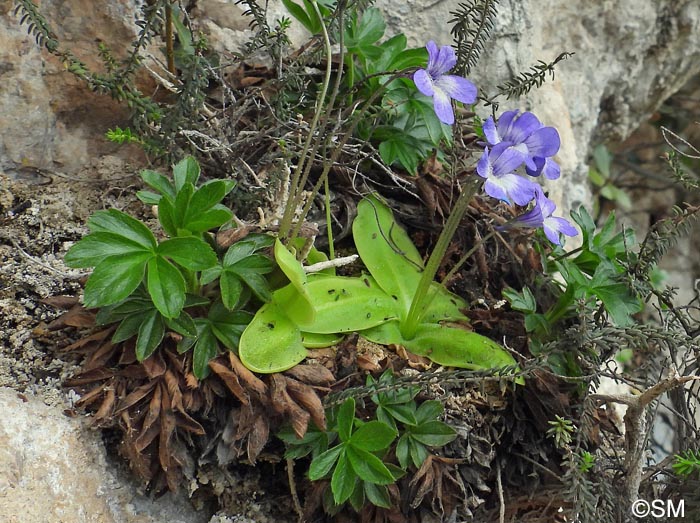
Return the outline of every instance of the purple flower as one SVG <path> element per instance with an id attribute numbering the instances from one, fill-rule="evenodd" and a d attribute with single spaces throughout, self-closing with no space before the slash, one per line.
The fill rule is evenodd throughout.
<path id="1" fill-rule="evenodd" d="M 494 146 L 501 143 L 508 143 L 512 149 L 520 153 L 528 174 L 532 176 L 543 174 L 549 179 L 555 179 L 559 177 L 560 171 L 558 164 L 550 158 L 558 152 L 560 145 L 560 138 L 556 129 L 552 127 L 545 127 L 533 113 L 525 112 L 519 115 L 519 110 L 504 112 L 499 118 L 497 124 L 491 116 L 483 123 L 483 132 L 490 145 Z"/>
<path id="2" fill-rule="evenodd" d="M 538 186 L 535 200 L 535 204 L 532 209 L 515 219 L 511 226 L 538 228 L 542 227 L 547 238 L 553 243 L 557 245 L 561 245 L 560 234 L 568 236 L 576 236 L 579 232 L 565 218 L 551 216 L 556 208 L 555 204 L 545 196 L 541 188 Z"/>
<path id="3" fill-rule="evenodd" d="M 499 143 L 490 152 L 487 146 L 477 165 L 477 174 L 485 179 L 484 190 L 490 196 L 508 202 L 512 201 L 519 205 L 526 205 L 535 197 L 539 184 L 512 172 L 522 164 L 522 154 L 511 147 L 509 143 Z"/>
<path id="4" fill-rule="evenodd" d="M 454 115 L 451 103 L 451 98 L 466 104 L 472 104 L 476 101 L 477 89 L 469 80 L 461 77 L 447 74 L 455 65 L 457 60 L 454 49 L 449 46 L 443 46 L 438 50 L 437 44 L 430 40 L 426 46 L 429 54 L 429 59 L 427 69 L 420 69 L 414 73 L 413 79 L 419 91 L 426 96 L 433 97 L 434 109 L 439 120 L 444 123 L 450 125 L 454 123 Z"/>

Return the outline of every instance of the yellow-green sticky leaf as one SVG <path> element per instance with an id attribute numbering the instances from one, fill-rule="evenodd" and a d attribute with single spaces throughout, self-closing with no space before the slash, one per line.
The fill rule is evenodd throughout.
<path id="1" fill-rule="evenodd" d="M 296 365 L 306 358 L 308 353 L 302 342 L 302 335 L 299 327 L 290 320 L 276 302 L 272 301 L 260 308 L 241 336 L 239 347 L 239 356 L 243 364 L 252 371 L 262 373 L 271 373 L 284 371 Z"/>
<path id="2" fill-rule="evenodd" d="M 323 334 L 343 333 L 364 330 L 397 318 L 399 313 L 396 301 L 385 293 L 369 275 L 357 278 L 324 276 L 309 281 L 305 287 L 314 309 L 314 318 L 312 322 L 304 322 L 294 312 L 304 305 L 304 300 L 300 295 L 284 304 L 284 309 L 292 320 L 298 324 L 305 332 Z"/>
<path id="3" fill-rule="evenodd" d="M 305 347 L 310 349 L 323 348 L 335 345 L 341 341 L 344 336 L 339 334 L 325 334 L 302 332 L 302 342 Z"/>
<path id="4" fill-rule="evenodd" d="M 353 223 L 353 237 L 360 257 L 381 288 L 390 296 L 395 298 L 399 304 L 402 320 L 407 315 L 421 276 L 423 265 L 420 255 L 405 230 L 396 222 L 390 209 L 373 195 L 362 200 L 358 205 L 358 214 Z"/>
<path id="5" fill-rule="evenodd" d="M 427 357 L 439 365 L 476 370 L 514 366 L 516 363 L 512 356 L 502 347 L 491 339 L 476 333 L 457 328 L 431 323 L 419 325 L 414 338 L 408 341 L 402 337 L 398 321 L 392 321 L 362 332 L 362 336 L 373 342 L 386 345 L 393 344 L 398 344 L 403 346 L 412 353 Z"/>
<path id="6" fill-rule="evenodd" d="M 296 302 L 295 319 L 300 318 L 305 322 L 309 323 L 313 321 L 314 313 L 313 304 L 307 292 L 306 287 L 308 283 L 308 279 L 302 265 L 290 251 L 277 239 L 274 246 L 274 252 L 275 258 L 280 268 L 290 281 L 291 285 L 279 290 L 274 293 L 274 300 L 280 303 L 285 303 L 293 299 Z M 285 306 L 285 310 L 290 310 Z"/>

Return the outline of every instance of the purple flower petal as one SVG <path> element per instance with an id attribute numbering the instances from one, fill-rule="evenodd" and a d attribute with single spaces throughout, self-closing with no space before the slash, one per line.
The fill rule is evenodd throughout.
<path id="1" fill-rule="evenodd" d="M 547 157 L 555 155 L 558 151 L 560 146 L 560 140 L 559 135 L 556 129 L 552 127 L 543 127 L 534 131 L 522 141 L 527 145 L 530 155 L 534 157 Z"/>
<path id="2" fill-rule="evenodd" d="M 533 208 L 515 219 L 511 225 L 515 227 L 519 227 L 536 228 L 542 227 L 544 223 L 544 218 L 542 214 L 542 210 L 539 205 L 535 205 Z"/>
<path id="3" fill-rule="evenodd" d="M 521 206 L 526 205 L 534 198 L 537 184 L 516 174 L 507 174 L 499 176 L 492 176 L 486 182 L 484 188 L 488 195 L 507 201 L 512 201 Z"/>
<path id="4" fill-rule="evenodd" d="M 542 172 L 547 179 L 554 180 L 560 178 L 561 170 L 559 164 L 555 161 L 550 158 L 546 158 L 542 171 Z"/>
<path id="5" fill-rule="evenodd" d="M 526 171 L 528 175 L 536 177 L 542 174 L 548 179 L 552 180 L 560 178 L 561 170 L 557 162 L 550 158 L 535 157 L 533 160 L 537 168 L 533 170 L 526 168 Z"/>
<path id="6" fill-rule="evenodd" d="M 450 96 L 437 86 L 438 85 L 433 84 L 434 90 L 433 97 L 434 109 L 437 116 L 440 121 L 445 124 L 450 125 L 454 124 L 454 116 Z"/>
<path id="7" fill-rule="evenodd" d="M 488 178 L 493 175 L 493 170 L 491 164 L 489 160 L 489 149 L 487 146 L 484 151 L 477 164 L 477 174 L 484 178 Z"/>
<path id="8" fill-rule="evenodd" d="M 563 218 L 559 217 L 550 217 L 545 219 L 544 223 L 545 227 L 548 227 L 568 236 L 574 236 L 578 235 L 578 230 L 567 220 Z"/>
<path id="9" fill-rule="evenodd" d="M 439 56 L 439 50 L 437 44 L 431 40 L 426 45 L 429 57 L 428 64 L 428 70 L 432 70 L 434 64 L 438 62 Z"/>
<path id="10" fill-rule="evenodd" d="M 504 135 L 511 125 L 513 120 L 517 115 L 519 111 L 515 110 L 502 113 L 498 120 L 497 125 L 498 133 L 502 140 Z"/>
<path id="11" fill-rule="evenodd" d="M 483 124 L 482 129 L 487 140 L 490 145 L 495 145 L 501 142 L 500 136 L 493 118 L 489 117 Z"/>
<path id="12" fill-rule="evenodd" d="M 428 72 L 424 69 L 420 69 L 414 73 L 413 78 L 415 84 L 419 91 L 426 96 L 433 96 L 434 92 L 433 81 L 431 77 Z"/>
<path id="13" fill-rule="evenodd" d="M 509 142 L 502 142 L 494 146 L 489 156 L 492 166 L 493 174 L 497 176 L 511 173 L 523 163 L 524 157 L 522 152 L 510 146 Z"/>
<path id="14" fill-rule="evenodd" d="M 450 75 L 443 75 L 435 81 L 435 85 L 441 89 L 451 98 L 466 104 L 472 104 L 476 101 L 477 95 L 477 88 L 473 83 L 466 79 L 458 76 Z"/>
<path id="15" fill-rule="evenodd" d="M 441 47 L 435 60 L 429 62 L 428 70 L 434 78 L 445 74 L 451 70 L 455 65 L 457 61 L 455 50 L 450 45 L 446 45 Z"/>
<path id="16" fill-rule="evenodd" d="M 503 140 L 512 142 L 517 144 L 522 143 L 533 133 L 542 127 L 542 125 L 535 115 L 529 112 L 525 112 L 516 118 L 512 118 L 506 127 L 502 130 L 499 124 L 499 132 Z M 547 156 L 545 155 L 537 155 L 540 156 Z"/>

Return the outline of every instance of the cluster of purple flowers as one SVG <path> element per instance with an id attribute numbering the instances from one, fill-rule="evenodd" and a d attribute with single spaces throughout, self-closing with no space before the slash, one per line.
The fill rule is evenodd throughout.
<path id="1" fill-rule="evenodd" d="M 550 180 L 560 178 L 560 166 L 552 159 L 560 147 L 560 138 L 556 128 L 544 126 L 535 115 L 529 112 L 520 113 L 516 110 L 503 113 L 496 122 L 491 116 L 482 125 L 487 144 L 477 166 L 477 174 L 485 179 L 484 190 L 489 196 L 524 207 L 533 202 L 533 207 L 512 222 L 510 226 L 542 228 L 550 241 L 557 245 L 561 244 L 560 235 L 574 236 L 579 233 L 566 219 L 552 216 L 557 206 L 546 197 L 540 185 L 532 179 L 541 175 Z M 455 51 L 449 46 L 443 46 L 439 49 L 431 40 L 427 45 L 429 59 L 427 68 L 419 70 L 412 76 L 420 93 L 433 98 L 435 112 L 440 121 L 448 125 L 454 123 L 454 114 L 452 108 L 452 99 L 468 104 L 475 103 L 477 94 L 476 88 L 468 79 L 447 74 L 456 64 Z M 527 176 L 517 173 L 523 167 Z"/>

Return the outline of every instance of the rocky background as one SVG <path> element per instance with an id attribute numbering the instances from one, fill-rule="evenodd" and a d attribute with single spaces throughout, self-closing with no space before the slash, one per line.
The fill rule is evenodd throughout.
<path id="1" fill-rule="evenodd" d="M 135 148 L 119 148 L 104 139 L 106 129 L 127 125 L 128 112 L 108 97 L 93 94 L 34 42 L 15 14 L 13 0 L 0 0 L 0 216 L 0 316 L 3 332 L 0 338 L 0 467 L 0 521 L 19 522 L 49 521 L 114 523 L 207 522 L 212 514 L 204 506 L 200 512 L 170 496 L 154 501 L 140 494 L 128 475 L 107 457 L 99 433 L 89 431 L 79 417 L 68 417 L 69 399 L 58 393 L 61 370 L 41 376 L 40 369 L 55 361 L 34 338 L 38 322 L 36 301 L 76 284 L 56 256 L 41 255 L 40 264 L 27 262 L 18 249 L 31 256 L 31 246 L 52 231 L 51 245 L 60 253 L 64 242 L 77 239 L 76 221 L 85 219 L 90 212 L 120 197 L 79 182 L 91 177 L 107 179 L 135 174 L 144 160 Z M 517 102 L 503 102 L 502 108 L 532 109 L 546 124 L 556 126 L 563 139 L 559 159 L 564 171 L 553 198 L 565 209 L 592 202 L 587 176 L 591 147 L 604 142 L 614 149 L 651 138 L 644 123 L 666 101 L 683 88 L 686 97 L 697 98 L 700 90 L 691 80 L 700 72 L 700 3 L 695 0 L 605 0 L 573 3 L 562 0 L 501 0 L 493 37 L 471 79 L 486 93 L 540 60 L 548 62 L 565 50 L 576 54 L 557 66 L 555 79 Z M 97 67 L 95 42 L 102 41 L 116 51 L 127 50 L 135 34 L 134 18 L 138 7 L 135 1 L 43 0 L 40 10 L 55 27 L 59 41 L 89 65 Z M 457 0 L 377 0 L 394 31 L 403 31 L 416 47 L 431 39 L 448 44 L 450 12 L 457 7 Z M 217 51 L 231 51 L 248 37 L 248 21 L 233 1 L 197 0 L 191 15 Z M 697 244 L 689 240 L 668 269 L 675 283 L 690 297 L 698 273 Z M 24 237 L 8 238 L 7 212 L 20 201 L 28 201 L 28 219 L 36 219 Z M 635 195 L 635 203 L 654 209 L 676 204 L 674 191 L 663 196 L 644 194 Z M 263 521 L 253 500 L 233 521 Z M 284 14 L 280 1 L 270 0 L 271 14 Z M 637 216 L 635 226 L 643 229 L 650 219 Z M 292 33 L 297 43 L 304 40 L 303 32 Z"/>

